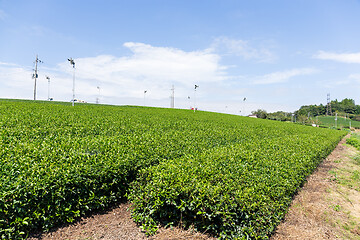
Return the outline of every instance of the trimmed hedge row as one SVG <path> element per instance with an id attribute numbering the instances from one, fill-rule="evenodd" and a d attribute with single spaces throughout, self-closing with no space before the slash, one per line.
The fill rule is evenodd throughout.
<path id="1" fill-rule="evenodd" d="M 186 154 L 196 155 L 204 150 L 219 146 L 223 146 L 237 141 L 236 134 L 225 134 L 212 123 L 212 113 L 194 113 L 190 111 L 158 109 L 154 108 L 78 105 L 73 108 L 68 104 L 41 102 L 0 100 L 0 174 L 1 178 L 0 187 L 0 238 L 25 238 L 29 232 L 49 229 L 64 222 L 71 222 L 89 212 L 103 209 L 124 198 L 130 183 L 137 177 L 139 170 L 168 160 L 184 156 Z"/>
<path id="2" fill-rule="evenodd" d="M 333 147 L 335 135 L 339 138 L 342 133 L 324 129 L 320 130 L 287 124 L 213 113 L 182 110 L 119 106 L 105 106 L 81 104 L 72 107 L 67 103 L 0 100 L 0 220 L 0 237 L 4 239 L 24 238 L 31 232 L 48 229 L 65 222 L 71 222 L 87 213 L 106 208 L 126 197 L 129 191 L 129 185 L 134 184 L 130 195 L 138 209 L 134 215 L 138 222 L 148 222 L 147 226 L 152 226 L 159 221 L 167 222 L 178 221 L 173 216 L 180 213 L 181 219 L 188 224 L 194 219 L 202 219 L 194 222 L 199 229 L 208 229 L 215 234 L 230 236 L 234 233 L 257 231 L 260 223 L 248 225 L 247 218 L 273 222 L 282 216 L 283 200 L 275 200 L 280 204 L 268 205 L 271 198 L 280 199 L 279 195 L 285 188 L 285 198 L 291 195 L 287 192 L 295 191 L 304 176 L 317 165 L 313 159 L 319 159 Z M 266 159 L 282 159 L 284 151 L 287 160 L 295 144 L 306 142 L 313 146 L 316 138 L 321 146 L 310 148 L 299 144 L 300 158 L 305 164 L 294 164 L 299 179 L 286 169 L 281 161 L 267 162 Z M 286 184 L 260 185 L 267 179 L 273 177 L 273 172 L 282 178 Z M 281 139 L 288 139 L 291 134 L 296 142 L 286 145 Z M 270 187 L 278 189 L 271 196 L 266 195 Z M 260 177 L 256 174 L 264 169 L 272 169 Z M 260 219 L 255 209 L 262 209 L 264 217 Z M 258 196 L 251 195 L 253 190 L 258 191 Z M 154 187 L 147 184 L 147 180 L 154 183 Z M 160 206 L 164 207 L 164 211 L 158 211 Z M 139 191 L 139 198 L 133 197 Z M 157 174 L 165 178 L 158 179 Z M 225 224 L 224 230 L 219 224 Z M 270 211 L 277 214 L 270 216 Z M 256 230 L 243 231 L 247 228 Z M 294 150 L 294 156 L 299 156 Z"/>
<path id="3" fill-rule="evenodd" d="M 168 225 L 181 225 L 187 227 L 192 226 L 202 232 L 207 232 L 224 239 L 267 239 L 284 216 L 294 195 L 304 182 L 306 178 L 317 166 L 334 148 L 340 139 L 344 136 L 344 132 L 271 122 L 258 120 L 253 122 L 252 128 L 243 128 L 234 124 L 233 128 L 227 131 L 236 131 L 244 137 L 244 141 L 227 146 L 212 149 L 201 153 L 197 156 L 187 156 L 161 163 L 155 166 L 143 170 L 138 180 L 133 182 L 129 197 L 133 204 L 132 216 L 149 234 L 153 234 L 157 229 L 159 224 Z"/>

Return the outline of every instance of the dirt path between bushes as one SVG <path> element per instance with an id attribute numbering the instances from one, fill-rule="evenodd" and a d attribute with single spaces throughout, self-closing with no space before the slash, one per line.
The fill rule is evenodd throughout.
<path id="1" fill-rule="evenodd" d="M 304 186 L 295 197 L 287 215 L 284 220 L 278 227 L 271 240 L 296 239 L 360 239 L 360 159 L 358 163 L 352 158 L 359 152 L 352 147 L 344 144 L 346 140 L 344 138 L 334 150 L 308 179 Z M 132 221 L 128 209 L 130 203 L 122 203 L 117 207 L 105 213 L 97 214 L 82 219 L 76 223 L 58 228 L 50 232 L 35 236 L 30 237 L 31 240 L 40 239 L 44 240 L 53 239 L 72 239 L 76 240 L 85 239 L 111 239 L 134 240 L 148 239 L 149 240 L 167 240 L 194 239 L 198 240 L 213 239 L 206 235 L 190 230 L 185 231 L 179 228 L 165 229 L 161 228 L 155 236 L 147 237 L 136 224 Z M 359 181 L 354 177 L 354 173 L 358 173 Z"/>
<path id="2" fill-rule="evenodd" d="M 354 158 L 360 152 L 352 147 L 344 143 L 349 135 L 342 140 L 331 154 L 322 162 L 314 173 L 308 177 L 307 181 L 304 186 L 295 197 L 286 216 L 284 221 L 279 225 L 271 240 L 295 239 L 360 239 L 360 178 L 353 178 L 360 170 L 360 160 L 354 160 Z"/>

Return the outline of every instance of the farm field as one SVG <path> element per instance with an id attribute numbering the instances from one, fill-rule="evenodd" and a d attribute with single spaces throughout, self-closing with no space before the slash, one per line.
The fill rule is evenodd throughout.
<path id="1" fill-rule="evenodd" d="M 344 117 L 339 117 L 338 115 L 337 120 L 337 128 L 349 128 L 351 121 L 351 127 L 356 128 L 360 128 L 360 122 L 358 121 L 354 121 L 347 118 L 346 120 Z M 335 126 L 335 116 L 319 116 L 318 119 L 321 123 L 320 126 L 330 127 L 334 128 Z"/>
<path id="2" fill-rule="evenodd" d="M 293 196 L 302 185 L 305 179 L 332 150 L 346 132 L 230 115 L 182 110 L 121 106 L 77 105 L 73 107 L 66 103 L 0 100 L 1 149 L 0 172 L 2 179 L 0 187 L 0 233 L 2 238 L 25 238 L 29 232 L 48 229 L 63 222 L 71 222 L 87 213 L 104 209 L 126 197 L 134 204 L 133 217 L 150 234 L 155 232 L 159 224 L 176 225 L 181 221 L 184 226 L 193 225 L 196 229 L 224 238 L 251 238 L 266 239 L 284 216 Z"/>
<path id="3" fill-rule="evenodd" d="M 348 135 L 339 142 L 337 146 L 332 152 L 317 168 L 307 179 L 304 185 L 294 197 L 287 213 L 270 238 L 272 240 L 297 239 L 360 239 L 360 208 L 357 199 L 360 199 L 359 183 L 358 179 L 360 170 L 359 151 L 347 144 Z M 214 240 L 215 238 L 196 232 L 191 229 L 185 230 L 180 226 L 168 228 L 161 227 L 154 236 L 147 237 L 131 219 L 130 212 L 128 211 L 129 203 L 119 203 L 117 206 L 104 213 L 91 215 L 80 220 L 73 224 L 54 229 L 49 232 L 28 239 L 35 240 L 40 239 L 44 240 L 63 239 L 73 240 L 84 239 L 114 239 L 131 240 L 135 239 L 162 240 L 176 240 L 180 239 L 197 240 Z"/>

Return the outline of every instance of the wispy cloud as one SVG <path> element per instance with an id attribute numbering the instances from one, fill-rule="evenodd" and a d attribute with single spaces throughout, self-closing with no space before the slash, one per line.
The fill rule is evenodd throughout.
<path id="1" fill-rule="evenodd" d="M 31 80 L 31 76 L 32 72 L 23 67 L 21 67 L 11 63 L 7 64 L 2 62 L 0 65 L 0 96 L 3 98 L 24 98 L 30 99 L 32 91 L 32 86 L 33 82 Z"/>
<path id="2" fill-rule="evenodd" d="M 226 37 L 219 37 L 214 40 L 212 44 L 210 49 L 221 54 L 228 55 L 233 55 L 242 57 L 247 60 L 254 60 L 258 62 L 273 62 L 276 58 L 275 54 L 267 48 L 263 47 L 254 47 L 247 41 L 239 39 L 233 39 Z"/>
<path id="3" fill-rule="evenodd" d="M 313 68 L 300 68 L 298 69 L 294 69 L 276 72 L 275 72 L 261 76 L 255 77 L 255 80 L 252 82 L 255 84 L 270 84 L 287 82 L 290 79 L 297 76 L 313 74 L 317 72 L 317 70 Z"/>
<path id="4" fill-rule="evenodd" d="M 331 60 L 339 62 L 348 63 L 360 63 L 360 52 L 358 53 L 337 53 L 331 52 L 319 51 L 318 53 L 314 55 L 314 58 L 325 60 Z"/>
<path id="5" fill-rule="evenodd" d="M 19 65 L 12 63 L 0 62 L 0 67 L 3 66 L 14 67 L 19 66 Z"/>

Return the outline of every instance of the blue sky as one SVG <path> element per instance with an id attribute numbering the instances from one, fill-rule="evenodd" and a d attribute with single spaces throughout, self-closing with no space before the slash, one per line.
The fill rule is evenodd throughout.
<path id="1" fill-rule="evenodd" d="M 59 101 L 70 101 L 72 97 L 72 69 L 67 59 L 72 57 L 76 64 L 76 98 L 92 103 L 100 96 L 100 103 L 141 105 L 170 107 L 171 86 L 175 86 L 175 108 L 188 108 L 195 104 L 199 109 L 245 115 L 259 108 L 272 112 L 277 110 L 294 111 L 302 105 L 326 103 L 326 94 L 330 93 L 332 99 L 352 98 L 360 105 L 360 27 L 360 1 L 346 0 L 276 0 L 272 1 L 192 0 L 113 1 L 107 0 L 70 1 L 66 0 L 50 1 L 0 0 L 0 98 L 13 98 L 32 99 L 34 83 L 32 76 L 36 53 L 43 62 L 39 64 L 39 77 L 37 87 L 37 99 L 48 99 L 48 83 L 45 76 L 50 76 L 50 96 Z M 195 102 L 194 84 L 201 86 L 197 89 Z"/>

